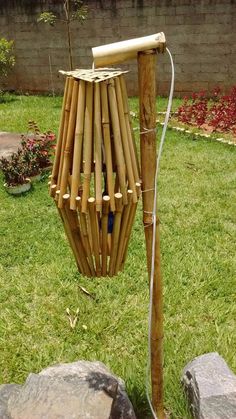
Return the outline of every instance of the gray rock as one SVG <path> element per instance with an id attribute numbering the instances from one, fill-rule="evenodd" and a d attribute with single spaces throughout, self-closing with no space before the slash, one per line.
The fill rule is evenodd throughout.
<path id="1" fill-rule="evenodd" d="M 20 390 L 21 386 L 17 384 L 2 384 L 4 385 L 0 385 L 0 418 L 3 419 L 9 419 L 9 417 L 7 411 L 8 401 L 11 395 L 17 395 Z"/>
<path id="2" fill-rule="evenodd" d="M 131 404 L 125 392 L 124 384 L 122 380 L 112 374 L 102 363 L 98 362 L 79 361 L 69 364 L 61 364 L 51 367 L 45 369 L 38 374 L 30 374 L 18 393 L 10 397 L 8 401 L 7 411 L 10 419 L 135 419 L 135 415 Z"/>
<path id="3" fill-rule="evenodd" d="M 187 394 L 188 399 L 190 403 L 193 415 L 196 419 L 236 419 L 236 377 L 227 365 L 223 358 L 217 353 L 209 353 L 196 358 L 186 366 L 183 372 L 182 381 Z"/>

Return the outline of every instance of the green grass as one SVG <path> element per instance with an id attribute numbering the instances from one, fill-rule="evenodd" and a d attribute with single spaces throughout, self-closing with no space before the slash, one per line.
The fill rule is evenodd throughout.
<path id="1" fill-rule="evenodd" d="M 126 381 L 127 389 L 140 419 L 148 418 L 148 409 L 145 393 L 145 375 L 147 348 L 148 282 L 146 268 L 141 206 L 139 203 L 125 270 L 115 278 L 87 279 L 78 273 L 54 205 L 47 192 L 47 179 L 35 185 L 31 192 L 18 198 L 10 197 L 0 185 L 0 289 L 0 382 L 23 382 L 31 371 L 37 372 L 50 364 L 61 362 L 71 362 L 79 359 L 100 360 Z M 165 335 L 165 406 L 171 413 L 171 418 L 190 418 L 180 384 L 181 371 L 185 364 L 196 356 L 211 351 L 218 351 L 226 360 L 231 368 L 236 372 L 235 348 L 236 344 L 236 304 L 235 256 L 236 236 L 235 147 L 203 140 L 193 141 L 183 135 L 169 131 L 164 148 L 159 181 L 159 211 L 161 222 L 161 244 L 164 287 Z M 24 132 L 28 119 L 35 119 L 42 129 L 57 129 L 61 99 L 12 96 L 13 100 L 0 105 L 0 130 Z M 80 309 L 79 321 L 74 331 L 70 329 L 66 313 L 67 306 L 73 311 Z M 95 301 L 80 292 L 78 283 L 95 295 Z M 133 110 L 137 106 L 137 100 L 131 100 Z"/>

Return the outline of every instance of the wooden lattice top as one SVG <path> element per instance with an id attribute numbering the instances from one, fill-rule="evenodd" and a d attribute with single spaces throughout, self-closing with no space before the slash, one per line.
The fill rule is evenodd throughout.
<path id="1" fill-rule="evenodd" d="M 60 70 L 59 72 L 64 75 L 71 76 L 76 79 L 85 80 L 83 81 L 93 82 L 97 83 L 111 78 L 117 77 L 123 74 L 128 73 L 128 70 L 122 70 L 118 68 L 101 68 L 97 69 L 78 69 L 71 71 L 66 71 Z"/>

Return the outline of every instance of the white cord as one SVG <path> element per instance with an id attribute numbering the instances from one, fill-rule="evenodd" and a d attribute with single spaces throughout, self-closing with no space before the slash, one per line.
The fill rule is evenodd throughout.
<path id="1" fill-rule="evenodd" d="M 153 222 L 153 229 L 152 252 L 151 266 L 150 283 L 150 291 L 149 308 L 148 331 L 148 358 L 146 376 L 146 393 L 148 402 L 154 419 L 158 419 L 153 407 L 149 394 L 149 379 L 150 375 L 151 353 L 151 334 L 152 314 L 153 292 L 154 271 L 155 251 L 156 224 L 157 214 L 157 192 L 158 188 L 157 186 L 159 170 L 162 151 L 167 127 L 171 109 L 174 87 L 174 65 L 172 56 L 168 48 L 166 48 L 167 53 L 168 52 L 171 64 L 171 68 L 172 74 L 171 79 L 171 83 L 169 96 L 167 110 L 161 137 L 156 164 L 155 180 L 154 187 L 154 199 L 152 216 Z"/>

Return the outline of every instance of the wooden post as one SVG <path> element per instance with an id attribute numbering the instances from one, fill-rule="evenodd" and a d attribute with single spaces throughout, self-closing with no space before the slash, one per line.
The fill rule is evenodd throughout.
<path id="1" fill-rule="evenodd" d="M 156 61 L 156 50 L 150 50 L 138 53 L 139 94 L 140 96 L 140 133 L 141 155 L 141 171 L 143 198 L 143 221 L 145 232 L 148 272 L 150 277 L 151 269 L 153 231 L 152 216 L 154 197 L 154 184 L 156 165 L 156 134 L 155 130 L 156 126 L 156 83 L 155 79 Z M 163 400 L 163 309 L 162 282 L 160 266 L 160 253 L 159 222 L 157 218 L 157 223 L 155 243 L 156 244 L 155 251 L 154 276 L 152 310 L 151 339 L 151 370 L 152 392 L 152 399 L 153 407 L 158 419 L 165 419 Z"/>

